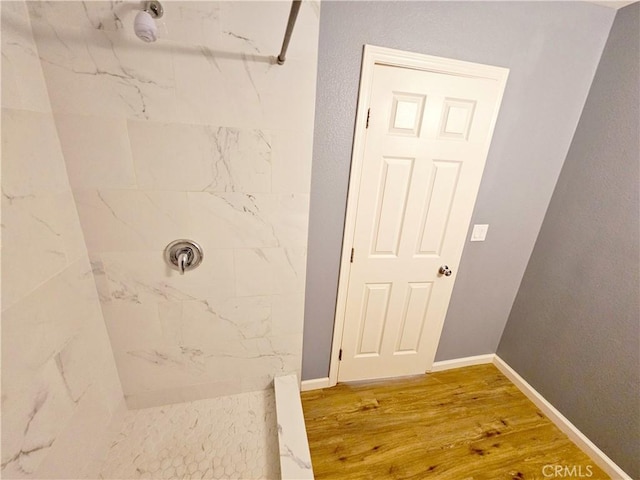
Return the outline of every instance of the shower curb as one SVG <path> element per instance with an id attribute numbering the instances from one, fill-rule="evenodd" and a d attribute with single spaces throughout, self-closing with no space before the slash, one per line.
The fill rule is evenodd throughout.
<path id="1" fill-rule="evenodd" d="M 282 480 L 305 480 L 314 478 L 308 441 L 300 396 L 299 383 L 296 374 L 273 378 L 276 401 L 276 409 L 280 457 L 281 475 Z"/>

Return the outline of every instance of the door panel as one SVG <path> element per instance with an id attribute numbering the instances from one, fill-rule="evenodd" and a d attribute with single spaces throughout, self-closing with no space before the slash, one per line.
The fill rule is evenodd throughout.
<path id="1" fill-rule="evenodd" d="M 342 357 L 337 378 L 341 381 L 424 373 L 431 365 L 448 305 L 483 169 L 497 108 L 502 94 L 502 84 L 494 79 L 382 65 L 375 65 L 370 96 L 370 115 L 360 176 L 353 240 L 354 253 L 348 280 L 342 337 Z M 449 277 L 438 275 L 439 267 L 448 264 L 455 273 Z"/>
<path id="2" fill-rule="evenodd" d="M 372 231 L 372 243 L 371 256 L 397 256 L 400 238 L 406 209 L 414 159 L 388 158 L 383 158 L 381 180 L 379 189 L 377 193 L 378 206 L 375 215 L 375 225 Z"/>
<path id="3" fill-rule="evenodd" d="M 364 287 L 362 304 L 360 308 L 361 318 L 360 324 L 359 347 L 356 353 L 357 357 L 376 355 L 380 355 L 382 335 L 384 330 L 391 289 L 391 283 L 380 283 L 376 284 L 365 284 Z"/>
<path id="4" fill-rule="evenodd" d="M 462 161 L 448 161 L 434 160 L 432 164 L 430 192 L 426 203 L 422 210 L 423 216 L 418 245 L 414 256 L 440 256 L 443 243 L 457 187 Z"/>
<path id="5" fill-rule="evenodd" d="M 395 354 L 402 353 L 416 354 L 419 346 L 419 341 L 424 324 L 433 283 L 409 283 L 406 298 L 406 306 L 404 310 L 397 345 L 394 351 Z"/>

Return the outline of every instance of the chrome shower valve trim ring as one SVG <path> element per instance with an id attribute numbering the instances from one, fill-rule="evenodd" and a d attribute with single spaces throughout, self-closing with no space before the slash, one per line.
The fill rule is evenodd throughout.
<path id="1" fill-rule="evenodd" d="M 192 270 L 199 266 L 204 257 L 202 249 L 197 243 L 191 240 L 183 239 L 173 241 L 166 246 L 164 253 L 165 260 L 170 267 L 178 271 L 179 271 L 182 276 L 186 271 Z"/>

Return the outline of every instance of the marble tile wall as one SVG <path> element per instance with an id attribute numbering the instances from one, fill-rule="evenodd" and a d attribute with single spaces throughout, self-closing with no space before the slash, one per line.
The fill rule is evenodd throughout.
<path id="1" fill-rule="evenodd" d="M 2 422 L 1 437 L 2 449 L 0 473 L 1 478 L 81 478 L 99 449 L 97 440 L 110 422 L 124 410 L 123 395 L 102 316 L 95 284 L 50 105 L 44 78 L 33 37 L 26 4 L 22 2 L 1 2 L 2 78 L 2 166 L 1 170 L 2 296 L 2 373 Z"/>
<path id="2" fill-rule="evenodd" d="M 310 176 L 315 93 L 319 2 L 303 2 L 284 67 L 273 63 L 280 48 L 290 8 L 290 2 L 165 2 L 157 43 L 146 44 L 134 36 L 132 25 L 140 2 L 29 2 L 29 13 L 60 142 L 124 392 L 130 407 L 144 407 L 267 388 L 276 374 L 300 373 Z M 191 238 L 204 248 L 204 260 L 200 267 L 181 276 L 163 263 L 163 248 L 177 238 Z"/>

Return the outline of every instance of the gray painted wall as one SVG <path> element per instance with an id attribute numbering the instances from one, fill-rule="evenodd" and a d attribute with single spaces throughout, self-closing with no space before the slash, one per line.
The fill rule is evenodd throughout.
<path id="1" fill-rule="evenodd" d="M 487 241 L 466 244 L 436 359 L 440 360 L 495 352 L 579 118 L 615 13 L 613 9 L 580 2 L 339 2 L 323 1 L 321 11 L 318 76 L 311 197 L 302 379 L 327 377 L 328 373 L 358 87 L 363 44 L 369 44 L 506 67 L 512 69 L 471 223 L 490 223 Z"/>
<path id="2" fill-rule="evenodd" d="M 633 478 L 640 478 L 640 311 L 639 190 L 640 128 L 639 121 L 640 3 L 619 10 L 614 23 L 574 138 L 498 349 L 498 354 L 506 361 Z"/>

